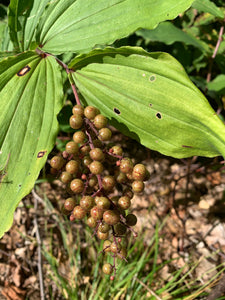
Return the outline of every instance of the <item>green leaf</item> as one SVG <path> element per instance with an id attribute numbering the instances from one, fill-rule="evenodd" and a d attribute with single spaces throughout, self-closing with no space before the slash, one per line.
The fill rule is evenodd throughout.
<path id="1" fill-rule="evenodd" d="M 202 41 L 201 41 L 194 36 L 185 32 L 178 28 L 170 22 L 164 22 L 160 24 L 153 30 L 141 29 L 136 32 L 137 35 L 142 37 L 147 41 L 145 42 L 154 41 L 162 42 L 168 45 L 170 45 L 176 42 L 182 42 L 188 45 L 192 45 L 198 48 L 202 51 L 205 52 L 209 50 L 209 48 L 207 44 Z"/>
<path id="2" fill-rule="evenodd" d="M 28 50 L 33 39 L 35 30 L 40 17 L 44 10 L 49 0 L 13 0 L 10 1 L 9 10 L 8 22 L 10 31 L 10 35 L 11 39 L 14 44 L 15 50 L 19 50 L 23 51 Z"/>
<path id="3" fill-rule="evenodd" d="M 12 223 L 14 211 L 21 199 L 30 192 L 41 169 L 45 163 L 48 155 L 54 145 L 55 140 L 58 129 L 57 115 L 62 106 L 62 85 L 61 74 L 59 70 L 59 66 L 53 57 L 49 56 L 43 58 L 32 52 L 27 52 L 14 57 L 10 57 L 0 62 L 0 97 L 1 101 L 0 112 L 0 214 L 0 237 L 8 230 Z"/>
<path id="4" fill-rule="evenodd" d="M 153 29 L 160 22 L 165 20 L 174 19 L 177 15 L 190 7 L 194 0 L 138 0 L 113 0 L 109 1 L 101 0 L 71 0 L 67 1 L 59 0 L 50 4 L 41 20 L 37 33 L 37 39 L 39 44 L 43 45 L 43 50 L 54 54 L 60 54 L 64 52 L 86 52 L 97 45 L 111 44 L 116 40 L 126 36 L 140 28 Z"/>
<path id="5" fill-rule="evenodd" d="M 213 81 L 212 81 L 207 84 L 207 86 L 209 90 L 213 90 L 220 93 L 224 93 L 225 91 L 225 75 L 223 74 L 218 75 Z"/>
<path id="6" fill-rule="evenodd" d="M 209 0 L 195 0 L 192 5 L 192 7 L 196 9 L 200 12 L 207 12 L 219 18 L 224 18 L 224 14 L 222 10 L 218 7 L 217 8 L 216 4 Z"/>
<path id="7" fill-rule="evenodd" d="M 225 127 L 209 104 L 207 100 L 203 95 L 189 79 L 182 66 L 172 57 L 168 54 L 159 52 L 149 54 L 140 48 L 123 47 L 119 49 L 110 48 L 95 50 L 86 56 L 82 55 L 72 62 L 70 66 L 76 71 L 71 75 L 88 104 L 95 105 L 111 120 L 112 124 L 126 135 L 130 136 L 149 148 L 170 156 L 181 158 L 196 155 L 211 157 L 221 155 L 225 156 Z M 91 60 L 92 55 L 95 62 L 84 65 Z"/>

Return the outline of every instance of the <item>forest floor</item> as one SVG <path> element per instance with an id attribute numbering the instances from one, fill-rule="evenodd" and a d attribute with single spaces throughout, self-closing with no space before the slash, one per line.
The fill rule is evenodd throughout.
<path id="1" fill-rule="evenodd" d="M 220 282 L 224 279 L 222 271 L 225 266 L 225 175 L 224 163 L 219 158 L 209 159 L 196 157 L 180 160 L 167 157 L 141 147 L 133 147 L 128 144 L 133 142 L 128 140 L 126 144 L 127 149 L 131 149 L 137 160 L 144 157 L 144 162 L 151 175 L 146 185 L 145 193 L 141 195 L 136 195 L 132 201 L 132 210 L 139 219 L 135 229 L 143 239 L 146 248 L 153 236 L 157 227 L 159 227 L 159 247 L 157 259 L 158 264 L 166 263 L 157 274 L 157 281 L 162 285 L 175 270 L 181 270 L 181 275 L 187 273 L 189 278 L 195 279 L 199 285 L 206 285 L 205 291 L 211 295 L 211 299 L 225 299 L 220 297 L 224 296 L 223 287 L 217 296 L 211 294 L 215 292 L 214 285 L 225 286 Z M 46 181 L 38 184 L 33 192 L 23 199 L 16 211 L 12 228 L 6 233 L 0 241 L 0 299 L 11 299 L 16 300 L 31 299 L 41 299 L 41 289 L 45 295 L 45 299 L 64 299 L 59 289 L 49 274 L 51 267 L 45 257 L 40 255 L 41 250 L 52 247 L 51 252 L 58 262 L 61 274 L 68 274 L 70 268 L 65 251 L 65 247 L 58 220 L 62 218 L 60 208 L 65 197 L 65 191 L 57 180 L 50 183 Z M 82 223 L 71 223 L 71 227 L 78 229 L 82 232 L 86 226 Z M 77 229 L 71 237 L 69 232 L 67 238 L 71 240 L 71 248 L 75 245 Z M 52 208 L 45 204 L 46 196 L 51 204 Z M 157 289 L 157 283 L 152 285 L 151 290 Z M 157 299 L 168 299 L 161 294 Z M 48 291 L 51 285 L 51 297 Z M 84 240 L 80 243 L 85 245 L 86 241 Z M 43 278 L 39 277 L 41 271 Z M 200 299 L 197 294 L 195 299 Z M 44 286 L 40 286 L 40 280 Z"/>

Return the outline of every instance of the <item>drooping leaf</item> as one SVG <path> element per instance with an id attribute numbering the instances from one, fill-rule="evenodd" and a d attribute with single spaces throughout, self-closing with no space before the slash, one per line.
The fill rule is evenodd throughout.
<path id="1" fill-rule="evenodd" d="M 222 10 L 218 7 L 217 7 L 215 3 L 209 0 L 195 0 L 192 5 L 192 7 L 196 9 L 200 12 L 207 12 L 219 18 L 224 18 L 224 14 Z"/>
<path id="2" fill-rule="evenodd" d="M 152 30 L 142 29 L 137 31 L 136 34 L 139 36 L 143 37 L 147 42 L 150 41 L 155 41 L 162 42 L 168 45 L 170 45 L 176 42 L 182 42 L 188 45 L 192 45 L 198 48 L 202 51 L 204 52 L 208 51 L 208 45 L 202 41 L 201 41 L 194 36 L 185 32 L 182 30 L 178 28 L 170 22 L 164 22 L 159 24 L 156 28 Z"/>
<path id="3" fill-rule="evenodd" d="M 218 75 L 213 81 L 212 81 L 207 84 L 207 86 L 209 90 L 213 90 L 217 92 L 224 93 L 225 93 L 225 75 L 223 74 Z"/>
<path id="4" fill-rule="evenodd" d="M 19 50 L 23 51 L 28 50 L 33 39 L 34 33 L 38 22 L 40 17 L 44 10 L 49 0 L 10 0 L 8 21 L 10 32 L 10 36 L 15 48 L 15 50 Z"/>
<path id="5" fill-rule="evenodd" d="M 172 57 L 168 54 L 159 52 L 149 54 L 140 48 L 123 47 L 119 49 L 107 48 L 103 50 L 95 50 L 86 56 L 82 55 L 72 62 L 70 66 L 76 71 L 71 75 L 88 104 L 95 105 L 111 120 L 112 124 L 125 134 L 139 141 L 144 145 L 163 154 L 179 158 L 195 155 L 200 155 L 209 157 L 221 155 L 225 156 L 225 127 L 203 95 L 189 79 L 181 65 Z M 90 63 L 92 54 L 95 63 Z"/>
<path id="6" fill-rule="evenodd" d="M 54 144 L 58 128 L 57 115 L 62 106 L 62 89 L 61 74 L 59 70 L 59 66 L 53 58 L 49 56 L 43 58 L 33 52 L 26 52 L 22 54 L 14 57 L 10 57 L 0 62 L 0 99 L 1 103 L 0 108 L 0 208 L 0 238 L 11 225 L 14 211 L 21 199 L 30 192 L 40 171 L 44 164 L 48 155 Z"/>
<path id="7" fill-rule="evenodd" d="M 153 29 L 159 23 L 165 20 L 169 20 L 174 18 L 180 13 L 188 9 L 194 0 L 138 0 L 114 0 L 110 1 L 100 0 L 71 0 L 67 1 L 59 0 L 50 4 L 40 22 L 38 30 L 37 39 L 38 43 L 43 45 L 43 50 L 54 54 L 59 54 L 65 52 L 84 52 L 91 49 L 95 46 L 109 44 L 128 35 L 138 29 L 141 28 Z"/>

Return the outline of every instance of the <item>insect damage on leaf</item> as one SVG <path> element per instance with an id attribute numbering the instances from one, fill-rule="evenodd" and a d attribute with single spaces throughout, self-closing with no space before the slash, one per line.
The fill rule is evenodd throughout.
<path id="1" fill-rule="evenodd" d="M 120 110 L 116 108 L 114 108 L 114 112 L 119 115 L 120 114 L 121 114 Z"/>
<path id="2" fill-rule="evenodd" d="M 156 115 L 157 118 L 160 119 L 162 118 L 162 116 L 160 112 L 157 112 Z"/>
<path id="3" fill-rule="evenodd" d="M 41 158 L 45 155 L 47 151 L 45 150 L 46 151 L 42 151 L 38 152 L 37 157 L 37 158 Z"/>
<path id="4" fill-rule="evenodd" d="M 28 66 L 26 66 L 20 70 L 17 74 L 17 76 L 21 76 L 19 77 L 23 76 L 29 72 L 31 68 L 27 65 Z"/>

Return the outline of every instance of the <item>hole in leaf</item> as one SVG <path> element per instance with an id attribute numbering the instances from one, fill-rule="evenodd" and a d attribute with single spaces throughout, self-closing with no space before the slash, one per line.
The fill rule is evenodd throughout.
<path id="1" fill-rule="evenodd" d="M 29 72 L 31 68 L 27 65 L 28 66 L 26 66 L 20 70 L 17 74 L 17 76 L 23 76 Z"/>
<path id="2" fill-rule="evenodd" d="M 154 105 L 151 103 L 148 105 L 151 107 Z"/>
<path id="3" fill-rule="evenodd" d="M 114 108 L 114 112 L 119 115 L 121 114 L 120 110 L 116 108 Z"/>
<path id="4" fill-rule="evenodd" d="M 154 82 L 156 80 L 156 76 L 155 75 L 151 75 L 149 78 L 150 83 L 151 82 Z"/>
<path id="5" fill-rule="evenodd" d="M 41 151 L 37 154 L 37 158 L 40 158 L 44 156 L 47 151 Z"/>
<path id="6" fill-rule="evenodd" d="M 160 119 L 162 118 L 162 116 L 160 112 L 157 112 L 156 115 L 157 118 Z"/>

